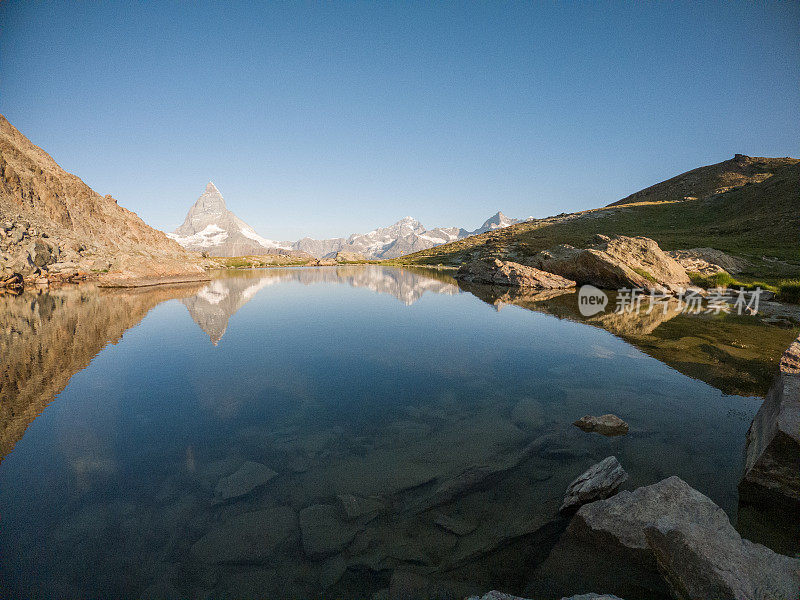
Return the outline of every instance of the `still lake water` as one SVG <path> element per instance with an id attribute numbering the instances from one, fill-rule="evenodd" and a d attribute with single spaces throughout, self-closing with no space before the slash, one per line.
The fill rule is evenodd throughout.
<path id="1" fill-rule="evenodd" d="M 562 309 L 526 310 L 535 299 L 502 299 L 505 291 L 460 289 L 450 277 L 436 272 L 372 266 L 264 270 L 220 275 L 208 284 L 137 290 L 101 290 L 88 286 L 2 299 L 2 461 L 0 465 L 0 592 L 5 597 L 158 597 L 367 598 L 387 587 L 395 569 L 450 581 L 449 595 L 498 589 L 520 593 L 535 574 L 536 558 L 554 539 L 551 530 L 567 484 L 588 467 L 613 453 L 630 475 L 627 490 L 676 474 L 720 504 L 735 521 L 745 433 L 761 399 L 729 394 L 660 361 L 605 329 L 565 318 Z M 631 425 L 630 434 L 612 439 L 580 431 L 570 423 L 585 414 L 617 413 Z M 779 349 L 797 333 L 774 329 Z M 645 324 L 643 337 L 670 323 Z M 581 588 L 580 572 L 570 585 Z"/>

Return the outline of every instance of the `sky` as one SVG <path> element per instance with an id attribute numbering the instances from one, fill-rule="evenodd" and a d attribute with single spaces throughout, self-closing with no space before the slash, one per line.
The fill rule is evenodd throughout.
<path id="1" fill-rule="evenodd" d="M 110 194 L 153 226 L 170 231 L 179 225 L 210 179 L 221 190 L 230 209 L 268 238 L 330 237 L 368 231 L 411 214 L 428 227 L 457 226 L 473 229 L 498 210 L 512 217 L 538 217 L 601 206 L 687 170 L 731 158 L 735 154 L 800 157 L 800 2 L 295 2 L 19 2 L 0 3 L 0 110 L 21 132 L 101 194 Z"/>

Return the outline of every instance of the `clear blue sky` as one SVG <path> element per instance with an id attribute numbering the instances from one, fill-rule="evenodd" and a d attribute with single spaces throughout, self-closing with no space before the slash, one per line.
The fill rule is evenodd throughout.
<path id="1" fill-rule="evenodd" d="M 473 228 L 498 209 L 512 216 L 542 216 L 603 205 L 685 170 L 726 159 L 737 152 L 765 156 L 800 155 L 800 2 L 629 3 L 583 2 L 380 3 L 20 2 L 0 3 L 0 111 L 29 138 L 100 193 L 110 193 L 152 225 L 169 231 L 179 224 L 209 179 L 218 185 L 232 210 L 269 238 L 324 237 L 371 230 L 410 213 L 429 227 L 454 225 Z"/>

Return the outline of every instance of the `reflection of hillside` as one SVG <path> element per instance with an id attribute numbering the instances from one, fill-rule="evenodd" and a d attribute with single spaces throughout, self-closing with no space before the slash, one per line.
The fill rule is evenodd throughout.
<path id="1" fill-rule="evenodd" d="M 688 376 L 699 379 L 729 394 L 763 396 L 769 388 L 782 352 L 796 337 L 797 329 L 785 330 L 763 324 L 759 319 L 747 316 L 725 315 L 720 316 L 683 314 L 675 301 L 669 303 L 665 312 L 661 304 L 656 305 L 648 314 L 646 301 L 638 312 L 614 313 L 614 297 L 610 299 L 609 308 L 606 312 L 589 317 L 582 316 L 578 310 L 577 295 L 573 290 L 565 292 L 533 293 L 517 290 L 459 282 L 459 286 L 484 301 L 497 307 L 508 304 L 605 329 L 649 355 Z"/>
<path id="2" fill-rule="evenodd" d="M 452 277 L 431 269 L 417 268 L 388 268 L 377 266 L 350 265 L 346 266 L 313 268 L 312 267 L 256 270 L 226 271 L 204 287 L 195 295 L 182 300 L 193 319 L 202 330 L 208 334 L 213 344 L 217 344 L 225 333 L 229 319 L 263 288 L 281 282 L 298 282 L 304 285 L 323 283 L 348 285 L 394 296 L 407 305 L 411 305 L 422 297 L 425 292 L 452 295 L 459 293 L 459 289 Z"/>
<path id="3" fill-rule="evenodd" d="M 125 331 L 139 322 L 149 310 L 161 302 L 196 292 L 199 283 L 186 286 L 137 289 L 101 290 L 88 285 L 66 288 L 38 294 L 26 292 L 20 297 L 0 295 L 0 436 L 0 460 L 11 451 L 28 426 L 67 384 L 73 375 L 87 366 L 95 355 L 110 342 L 117 343 Z"/>

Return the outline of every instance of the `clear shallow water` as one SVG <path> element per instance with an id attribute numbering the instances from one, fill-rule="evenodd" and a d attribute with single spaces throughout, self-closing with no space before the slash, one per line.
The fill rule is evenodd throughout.
<path id="1" fill-rule="evenodd" d="M 605 330 L 512 305 L 497 308 L 458 288 L 446 275 L 378 267 L 263 270 L 224 276 L 206 285 L 167 290 L 107 291 L 82 288 L 5 301 L 5 354 L 21 364 L 3 372 L 3 460 L 0 464 L 0 577 L 6 597 L 89 597 L 340 597 L 366 598 L 386 587 L 394 569 L 414 570 L 453 581 L 460 591 L 522 590 L 531 553 L 522 550 L 551 526 L 567 484 L 594 463 L 613 453 L 630 474 L 629 489 L 676 474 L 713 499 L 735 520 L 745 432 L 761 401 L 728 394 L 682 374 Z M 610 438 L 584 433 L 569 424 L 581 415 L 609 413 L 621 415 L 632 427 L 628 436 Z M 248 460 L 276 473 L 266 484 L 220 502 L 220 489 Z M 362 515 L 347 517 L 342 505 L 368 507 Z M 436 490 L 447 481 L 456 492 L 444 496 Z M 244 488 L 258 482 L 252 475 L 244 477 Z M 477 469 L 483 478 L 463 477 Z"/>

